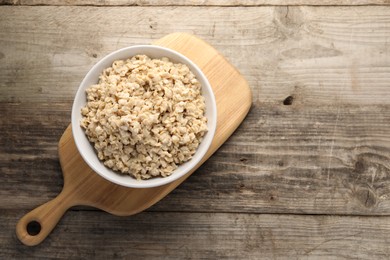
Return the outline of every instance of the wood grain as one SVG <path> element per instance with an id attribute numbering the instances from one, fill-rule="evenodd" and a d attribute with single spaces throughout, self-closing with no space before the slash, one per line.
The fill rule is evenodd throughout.
<path id="1" fill-rule="evenodd" d="M 168 213 L 146 212 L 130 217 L 117 217 L 98 211 L 74 211 L 68 212 L 50 239 L 45 240 L 41 245 L 33 248 L 21 247 L 14 233 L 13 225 L 24 211 L 8 210 L 0 215 L 0 242 L 2 246 L 0 250 L 0 258 L 53 258 L 58 259 L 83 258 L 168 259 L 308 259 L 390 259 L 390 250 L 388 243 L 390 236 L 390 217 L 362 217 L 283 215 L 207 213 Z"/>
<path id="2" fill-rule="evenodd" d="M 252 6 L 283 5 L 281 6 L 290 5 L 301 5 L 326 6 L 330 5 L 337 6 L 344 6 L 349 5 L 353 6 L 364 5 L 388 5 L 390 4 L 389 0 L 310 0 L 206 0 L 149 0 L 112 0 L 108 1 L 96 0 L 0 0 L 0 5 L 23 5 L 27 6 L 42 5 L 71 6 L 234 6 Z"/>
<path id="3" fill-rule="evenodd" d="M 1 145 L 0 149 L 2 170 L 7 181 L 0 182 L 2 194 L 0 201 L 4 208 L 31 208 L 53 198 L 61 190 L 62 182 L 56 149 L 59 138 L 70 121 L 70 110 L 74 94 L 83 76 L 96 60 L 111 51 L 128 45 L 148 42 L 166 31 L 195 31 L 212 43 L 234 63 L 248 80 L 252 89 L 254 101 L 248 117 L 236 133 L 215 155 L 212 159 L 181 187 L 151 210 L 162 211 L 202 211 L 274 213 L 388 215 L 390 211 L 389 144 L 389 104 L 390 54 L 386 44 L 390 35 L 388 8 L 378 7 L 337 8 L 333 7 L 291 7 L 285 20 L 285 8 L 220 8 L 216 9 L 192 8 L 167 8 L 156 17 L 157 8 L 128 8 L 20 7 L 0 7 L 2 19 L 0 37 L 4 62 L 0 63 L 0 109 L 5 116 L 0 118 Z M 293 96 L 292 105 L 282 104 L 287 96 Z M 108 10 L 116 14 L 115 20 L 104 15 Z M 326 50 L 318 46 L 334 45 Z M 21 188 L 15 195 L 15 183 Z M 102 31 L 95 35 L 95 26 Z M 93 34 L 96 41 L 89 42 Z M 127 25 L 124 31 L 120 23 Z M 126 15 L 135 12 L 135 17 Z"/>
<path id="4" fill-rule="evenodd" d="M 177 6 L 188 1 L 160 2 L 160 6 L 97 7 L 79 6 L 0 6 L 0 179 L 0 258 L 95 258 L 99 256 L 111 258 L 171 258 L 294 259 L 332 259 L 336 258 L 389 259 L 389 222 L 390 202 L 389 131 L 390 33 L 389 6 L 261 6 L 271 2 L 256 1 L 260 6 L 245 6 L 249 1 L 219 2 L 215 1 L 189 2 L 200 6 Z M 32 249 L 18 243 L 14 230 L 17 220 L 32 208 L 54 198 L 61 190 L 63 184 L 57 153 L 57 141 L 69 123 L 73 96 L 83 76 L 96 61 L 111 51 L 125 46 L 149 42 L 175 31 L 194 33 L 213 45 L 237 67 L 252 87 L 254 100 L 252 108 L 244 123 L 207 163 L 165 198 L 146 212 L 127 218 L 121 218 L 83 207 L 74 208 L 68 212 L 47 241 Z M 388 1 L 272 1 L 273 4 L 388 4 Z M 75 1 L 53 2 L 62 5 L 83 4 Z M 103 1 L 105 6 L 116 2 Z M 121 4 L 134 3 L 130 0 Z"/>
<path id="5" fill-rule="evenodd" d="M 246 119 L 226 144 L 222 146 L 206 164 L 164 200 L 151 209 L 155 211 L 201 211 L 270 213 L 319 214 L 390 215 L 389 147 L 388 124 L 390 117 L 388 106 L 374 107 L 345 106 L 341 107 L 310 106 L 306 107 L 284 106 L 281 101 L 279 105 L 257 105 L 253 106 Z M 7 209 L 17 208 L 22 209 L 38 205 L 56 196 L 62 188 L 62 178 L 56 149 L 59 137 L 69 122 L 71 103 L 57 103 L 54 107 L 48 103 L 39 104 L 2 104 L 1 109 L 8 116 L 0 118 L 0 134 L 2 138 L 0 159 L 4 181 L 0 183 L 0 189 L 4 196 L 0 196 L 0 205 Z M 55 118 L 57 127 L 52 123 Z M 14 120 L 6 120 L 12 116 Z"/>
<path id="6" fill-rule="evenodd" d="M 128 216 L 141 212 L 159 201 L 186 179 L 214 153 L 227 139 L 244 119 L 248 112 L 252 102 L 250 89 L 246 81 L 234 67 L 226 61 L 226 59 L 207 43 L 192 35 L 183 33 L 174 33 L 157 40 L 153 44 L 169 48 L 179 52 L 187 57 L 199 67 L 208 79 L 215 97 L 217 116 L 216 129 L 214 137 L 208 150 L 201 160 L 184 176 L 179 179 L 165 185 L 151 188 L 127 188 L 108 181 L 98 175 L 88 166 L 79 153 L 73 138 L 71 126 L 66 129 L 59 142 L 58 149 L 59 157 L 64 179 L 64 185 L 60 194 L 54 199 L 36 208 L 21 218 L 16 227 L 16 232 L 20 241 L 29 246 L 34 246 L 42 242 L 48 235 L 63 215 L 70 207 L 78 205 L 91 206 L 119 216 Z M 28 225 L 34 220 L 40 224 L 41 230 L 38 234 L 32 235 L 28 232 Z"/>
<path id="7" fill-rule="evenodd" d="M 390 7 L 255 7 L 215 8 L 193 7 L 46 7 L 17 7 L 1 6 L 0 11 L 1 22 L 0 43 L 1 60 L 0 67 L 0 102 L 47 102 L 48 97 L 52 100 L 71 101 L 78 86 L 83 77 L 96 61 L 111 51 L 134 44 L 145 44 L 175 31 L 194 33 L 214 46 L 238 68 L 252 87 L 254 102 L 278 104 L 290 95 L 295 95 L 295 100 L 306 105 L 332 105 L 336 104 L 377 105 L 389 104 L 388 91 L 388 80 L 390 76 L 390 64 L 388 44 L 390 37 L 389 17 Z M 115 13 L 115 17 L 106 14 Z"/>

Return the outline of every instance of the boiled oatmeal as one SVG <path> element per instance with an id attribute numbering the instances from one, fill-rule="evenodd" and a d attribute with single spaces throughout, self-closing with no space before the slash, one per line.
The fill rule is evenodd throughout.
<path id="1" fill-rule="evenodd" d="M 81 109 L 82 116 L 81 125 L 84 129 L 89 141 L 93 143 L 99 159 L 108 167 L 123 174 L 131 175 L 137 179 L 147 179 L 157 176 L 167 177 L 181 164 L 191 159 L 207 130 L 207 120 L 205 116 L 205 103 L 204 98 L 201 94 L 201 85 L 186 65 L 172 62 L 167 58 L 157 59 L 152 59 L 144 55 L 137 55 L 129 59 L 116 61 L 100 75 L 98 84 L 90 86 L 86 91 L 87 97 L 87 105 Z"/>

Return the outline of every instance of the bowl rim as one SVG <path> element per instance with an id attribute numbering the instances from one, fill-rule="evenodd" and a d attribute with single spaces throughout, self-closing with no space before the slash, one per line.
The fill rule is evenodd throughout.
<path id="1" fill-rule="evenodd" d="M 71 116 L 73 138 L 79 153 L 88 166 L 97 174 L 107 180 L 118 185 L 131 188 L 151 188 L 165 185 L 175 181 L 186 175 L 203 159 L 210 148 L 216 131 L 217 123 L 217 109 L 215 96 L 212 88 L 206 76 L 200 68 L 192 61 L 184 55 L 172 49 L 160 46 L 152 45 L 135 45 L 123 48 L 111 52 L 102 58 L 91 67 L 79 85 L 73 101 Z M 102 64 L 109 61 L 112 62 L 119 58 L 112 58 L 123 52 L 127 52 L 134 49 L 140 49 L 138 54 L 143 54 L 142 50 L 147 49 L 151 50 L 152 49 L 162 51 L 162 54 L 160 58 L 164 57 L 164 52 L 172 54 L 178 57 L 178 60 L 173 62 L 183 63 L 190 66 L 190 70 L 201 76 L 203 80 L 202 86 L 202 90 L 206 89 L 211 99 L 210 104 L 205 108 L 211 110 L 210 116 L 211 120 L 207 135 L 208 139 L 204 138 L 200 143 L 205 142 L 203 150 L 198 151 L 199 147 L 193 157 L 185 163 L 186 167 L 180 169 L 181 165 L 169 176 L 165 177 L 160 177 L 160 176 L 145 180 L 137 180 L 132 176 L 128 176 L 137 181 L 135 182 L 124 182 L 115 177 L 114 174 L 121 174 L 103 165 L 107 169 L 110 174 L 107 174 L 100 171 L 98 166 L 95 165 L 83 151 L 83 147 L 80 139 L 75 137 L 80 130 L 85 137 L 85 131 L 81 129 L 80 122 L 75 122 L 77 117 L 76 113 L 80 113 L 80 111 L 76 101 L 82 97 L 85 90 L 90 84 L 87 83 L 89 77 L 97 71 Z M 96 150 L 90 142 L 90 144 L 96 155 Z"/>

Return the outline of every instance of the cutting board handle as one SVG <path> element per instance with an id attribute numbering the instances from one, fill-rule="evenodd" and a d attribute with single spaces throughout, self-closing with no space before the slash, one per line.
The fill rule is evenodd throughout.
<path id="1" fill-rule="evenodd" d="M 38 207 L 28 213 L 23 217 L 19 221 L 16 227 L 16 232 L 17 236 L 22 243 L 29 246 L 33 246 L 38 244 L 44 240 L 53 229 L 64 214 L 69 208 L 73 206 L 72 201 L 67 199 L 63 191 L 57 197 Z"/>

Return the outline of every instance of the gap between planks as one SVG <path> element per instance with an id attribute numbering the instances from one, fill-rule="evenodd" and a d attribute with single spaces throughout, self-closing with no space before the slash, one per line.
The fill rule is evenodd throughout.
<path id="1" fill-rule="evenodd" d="M 183 0 L 146 0 L 142 1 L 134 0 L 115 0 L 111 1 L 87 0 L 88 1 L 79 0 L 68 1 L 60 0 L 0 0 L 0 5 L 29 6 L 95 6 L 99 7 L 112 6 L 110 7 L 119 6 L 152 6 L 156 7 L 161 6 L 198 6 L 231 7 L 247 7 L 270 6 L 327 6 L 359 6 L 382 5 L 390 5 L 390 0 L 384 0 L 327 0 L 323 1 L 311 0 L 262 0 L 258 1 L 248 0 L 225 1 L 221 0 L 212 0 L 208 1 L 194 0 L 189 1 Z"/>
<path id="2" fill-rule="evenodd" d="M 196 211 L 192 210 L 190 211 L 182 210 L 184 211 L 175 210 L 169 211 L 171 210 L 156 210 L 152 207 L 139 213 L 133 215 L 127 216 L 118 216 L 121 218 L 130 218 L 136 215 L 144 213 L 159 214 L 214 214 L 237 215 L 265 215 L 272 216 L 274 215 L 287 216 L 318 217 L 346 217 L 351 218 L 355 217 L 360 218 L 389 218 L 390 214 L 382 215 L 353 214 L 329 213 L 330 214 L 320 213 L 309 213 L 279 212 L 274 213 L 270 212 L 251 212 L 229 211 Z M 85 206 L 76 206 L 67 210 L 67 212 L 101 212 L 104 214 L 110 214 L 104 211 L 93 207 Z M 8 210 L 14 210 L 12 209 L 5 209 Z M 64 216 L 67 214 L 65 212 Z"/>

